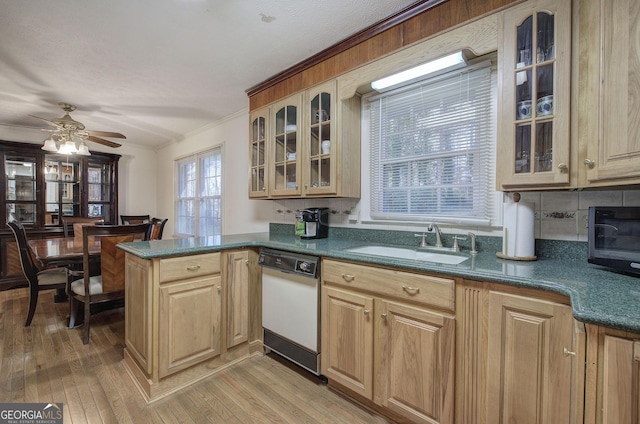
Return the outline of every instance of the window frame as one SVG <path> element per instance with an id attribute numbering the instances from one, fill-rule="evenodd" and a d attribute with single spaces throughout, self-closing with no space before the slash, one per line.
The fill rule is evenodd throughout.
<path id="1" fill-rule="evenodd" d="M 384 217 L 372 212 L 372 191 L 374 186 L 372 172 L 373 161 L 371 155 L 372 140 L 369 104 L 371 99 L 382 96 L 382 94 L 374 91 L 363 96 L 362 101 L 362 118 L 361 122 L 362 144 L 362 163 L 361 167 L 362 177 L 362 196 L 360 200 L 360 208 L 361 222 L 367 224 L 397 225 L 403 226 L 433 222 L 463 225 L 471 225 L 479 227 L 490 227 L 498 224 L 500 220 L 500 204 L 502 200 L 502 194 L 495 189 L 496 170 L 497 102 L 498 89 L 496 61 L 494 55 L 474 63 L 470 63 L 464 68 L 458 69 L 431 77 L 433 79 L 440 79 L 449 74 L 456 74 L 477 68 L 487 66 L 487 60 L 490 60 L 490 109 L 489 116 L 491 120 L 488 126 L 488 133 L 489 147 L 487 163 L 490 167 L 486 182 L 487 204 L 487 217 L 483 218 L 433 215 L 408 215 L 404 218 L 398 215 Z M 400 87 L 385 90 L 385 94 L 398 90 L 406 90 L 408 86 Z M 428 81 L 429 77 L 416 81 L 412 81 L 409 85 L 416 85 Z"/>
<path id="2" fill-rule="evenodd" d="M 223 188 L 224 178 L 223 145 L 218 146 L 175 159 L 174 164 L 174 235 L 177 237 L 196 237 L 209 236 L 220 237 L 222 233 L 223 211 Z M 217 175 L 212 176 L 219 179 L 218 190 L 218 194 L 210 195 L 202 195 L 202 174 L 201 163 L 202 159 L 216 156 L 219 163 Z M 180 196 L 180 190 L 182 179 L 180 168 L 182 164 L 187 164 L 189 163 L 194 165 L 194 180 L 193 196 Z M 193 231 L 189 233 L 183 231 L 183 226 L 181 222 L 180 206 L 182 201 L 189 201 L 193 202 L 192 206 L 193 212 L 193 222 L 187 224 Z M 211 215 L 204 217 L 200 214 L 202 201 L 209 199 L 217 200 L 218 206 Z M 202 219 L 218 220 L 218 224 L 213 227 L 213 234 L 200 234 L 200 225 Z"/>

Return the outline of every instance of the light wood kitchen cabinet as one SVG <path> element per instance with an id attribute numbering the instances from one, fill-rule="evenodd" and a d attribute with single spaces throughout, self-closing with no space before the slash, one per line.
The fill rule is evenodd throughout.
<path id="1" fill-rule="evenodd" d="M 205 253 L 185 256 L 143 259 L 130 253 L 126 253 L 125 316 L 125 335 L 124 364 L 146 401 L 154 401 L 215 373 L 225 365 L 245 358 L 260 345 L 260 311 L 259 273 L 250 267 L 257 268 L 254 250 Z"/>
<path id="2" fill-rule="evenodd" d="M 567 187 L 571 184 L 570 161 L 571 147 L 570 130 L 571 54 L 571 0 L 532 0 L 507 9 L 504 13 L 499 34 L 498 99 L 497 190 L 551 186 L 556 187 Z"/>
<path id="3" fill-rule="evenodd" d="M 159 377 L 163 378 L 168 375 L 220 354 L 221 293 L 222 289 L 220 275 L 201 278 L 189 278 L 161 286 L 159 294 Z"/>
<path id="4" fill-rule="evenodd" d="M 636 83 L 640 77 L 640 45 L 636 42 L 640 36 L 640 28 L 637 23 L 640 18 L 640 7 L 636 1 L 624 0 L 611 1 L 603 0 L 581 0 L 579 4 L 580 10 L 580 51 L 579 74 L 581 91 L 578 106 L 579 125 L 578 131 L 581 147 L 579 162 L 581 182 L 582 187 L 640 183 L 640 112 L 638 106 L 640 99 L 640 86 Z"/>
<path id="5" fill-rule="evenodd" d="M 453 315 L 446 311 L 453 311 L 455 280 L 323 259 L 322 316 L 322 372 L 329 380 L 330 385 L 338 384 L 398 417 L 421 423 L 453 423 L 454 393 L 454 367 L 455 323 Z"/>
<path id="6" fill-rule="evenodd" d="M 590 325 L 588 327 L 589 345 L 587 355 L 587 380 L 585 424 L 593 424 L 636 423 L 640 422 L 640 335 Z"/>
<path id="7" fill-rule="evenodd" d="M 269 152 L 268 184 L 269 184 L 269 197 L 299 197 L 301 193 L 301 170 L 300 166 L 301 154 L 301 122 L 303 97 L 300 93 L 279 101 L 271 106 L 272 113 L 270 126 L 272 130 L 267 145 Z"/>
<path id="8" fill-rule="evenodd" d="M 349 197 L 360 197 L 360 95 L 342 101 L 337 100 L 337 82 L 332 80 L 252 112 L 250 116 L 250 149 L 249 198 Z"/>
<path id="9" fill-rule="evenodd" d="M 373 393 L 373 354 L 374 350 L 373 341 L 373 298 L 363 294 L 345 291 L 327 287 L 323 287 L 322 302 L 322 345 L 324 350 L 322 358 L 322 373 L 328 378 L 346 387 L 356 393 L 368 399 L 372 399 Z"/>
<path id="10" fill-rule="evenodd" d="M 222 270 L 226 278 L 227 296 L 227 326 L 226 347 L 231 348 L 249 340 L 249 292 L 250 288 L 249 269 L 249 251 L 235 251 L 223 254 L 226 259 L 226 268 Z"/>
<path id="11" fill-rule="evenodd" d="M 250 160 L 249 173 L 249 198 L 266 198 L 268 195 L 268 154 L 267 141 L 269 136 L 270 108 L 266 107 L 251 112 L 250 117 L 250 147 L 249 156 Z"/>
<path id="12" fill-rule="evenodd" d="M 376 355 L 380 355 L 374 362 L 378 368 L 375 377 L 374 401 L 401 415 L 405 416 L 418 423 L 453 423 L 454 399 L 455 320 L 453 316 L 401 303 L 377 299 L 374 308 L 376 312 Z"/>
<path id="13" fill-rule="evenodd" d="M 466 280 L 456 287 L 456 318 L 457 322 L 456 363 L 456 421 L 472 424 L 492 423 L 566 423 L 577 424 L 583 422 L 586 338 L 583 325 L 574 320 L 568 299 L 556 294 Z"/>
<path id="14" fill-rule="evenodd" d="M 487 374 L 487 404 L 501 407 L 487 407 L 487 423 L 493 423 L 569 423 L 571 416 L 571 390 L 572 355 L 565 352 L 573 352 L 573 323 L 570 306 L 544 300 L 491 291 L 488 297 L 489 308 L 488 327 L 488 356 L 489 360 Z"/>
<path id="15" fill-rule="evenodd" d="M 337 83 L 335 79 L 306 91 L 306 119 L 303 155 L 304 159 L 303 168 L 304 181 L 303 192 L 305 196 L 321 196 L 360 197 L 360 97 L 356 96 L 344 101 L 337 101 Z"/>

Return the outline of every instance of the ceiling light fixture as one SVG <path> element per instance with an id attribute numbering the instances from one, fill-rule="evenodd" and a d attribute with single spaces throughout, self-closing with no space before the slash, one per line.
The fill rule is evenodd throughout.
<path id="1" fill-rule="evenodd" d="M 392 75 L 372 82 L 371 86 L 374 90 L 379 91 L 430 74 L 446 69 L 464 64 L 465 62 L 462 52 L 461 51 L 440 58 L 401 72 Z"/>
<path id="2" fill-rule="evenodd" d="M 45 140 L 44 139 L 44 144 L 41 148 L 46 151 L 54 153 L 64 154 L 65 155 L 76 154 L 82 156 L 90 156 L 91 154 L 84 140 L 80 139 L 80 143 L 76 146 L 76 143 L 72 139 L 72 135 L 63 133 L 55 133 Z"/>

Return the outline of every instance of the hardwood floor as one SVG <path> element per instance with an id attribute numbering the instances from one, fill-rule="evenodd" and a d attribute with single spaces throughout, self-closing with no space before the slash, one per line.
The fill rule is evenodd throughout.
<path id="1" fill-rule="evenodd" d="M 41 292 L 37 309 L 31 327 L 23 327 L 28 304 L 28 292 L 24 289 L 0 292 L 0 403 L 17 402 L 63 402 L 64 423 L 231 423 L 389 423 L 389 421 L 355 405 L 330 390 L 315 377 L 271 355 L 252 357 L 217 374 L 175 394 L 148 405 L 138 392 L 122 364 L 122 353 L 124 341 L 124 314 L 122 308 L 92 316 L 90 345 L 82 345 L 82 328 L 68 330 L 65 326 L 68 304 L 53 304 L 53 292 Z"/>

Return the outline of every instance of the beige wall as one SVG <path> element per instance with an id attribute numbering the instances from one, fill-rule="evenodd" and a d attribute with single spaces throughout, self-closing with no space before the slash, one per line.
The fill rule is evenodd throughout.
<path id="1" fill-rule="evenodd" d="M 269 201 L 249 200 L 247 184 L 248 160 L 248 126 L 249 118 L 247 109 L 230 116 L 186 136 L 184 140 L 172 144 L 158 151 L 156 156 L 157 164 L 156 178 L 157 194 L 157 216 L 170 217 L 164 232 L 166 238 L 172 237 L 174 229 L 173 223 L 174 217 L 173 189 L 174 163 L 176 159 L 221 145 L 223 149 L 223 203 L 222 208 L 223 234 L 236 234 L 268 231 L 268 226 L 271 210 Z"/>

